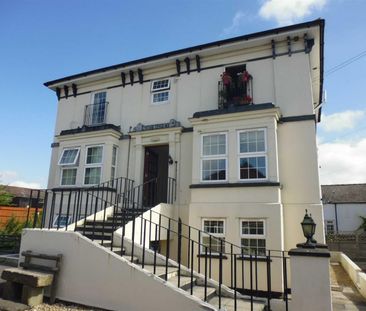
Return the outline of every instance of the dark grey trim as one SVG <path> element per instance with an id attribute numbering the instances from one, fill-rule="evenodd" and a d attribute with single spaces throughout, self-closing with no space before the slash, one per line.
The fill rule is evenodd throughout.
<path id="1" fill-rule="evenodd" d="M 216 259 L 220 259 L 220 255 L 214 254 L 209 255 L 208 253 L 207 258 Z M 204 254 L 198 254 L 197 257 L 200 258 L 204 258 L 207 256 Z M 222 259 L 226 260 L 228 257 L 226 255 L 222 255 Z"/>
<path id="2" fill-rule="evenodd" d="M 51 144 L 51 148 L 59 147 L 60 143 L 56 142 L 52 143 Z"/>
<path id="3" fill-rule="evenodd" d="M 305 28 L 309 28 L 315 26 L 320 26 L 322 39 L 320 51 L 321 55 L 321 63 L 323 59 L 322 55 L 323 53 L 323 39 L 324 19 L 317 19 L 312 21 L 288 26 L 263 31 L 250 34 L 204 44 L 182 49 L 177 50 L 152 56 L 140 59 L 118 64 L 93 70 L 46 82 L 44 85 L 48 87 L 53 84 L 64 82 L 74 79 L 88 76 L 90 75 L 108 71 L 121 69 L 125 67 L 144 63 L 156 60 L 170 57 L 186 53 L 191 53 L 196 51 L 200 51 L 209 48 L 229 44 L 240 41 L 247 41 L 255 38 L 278 34 L 299 29 Z M 322 65 L 321 68 L 321 85 L 323 76 L 322 71 Z"/>
<path id="4" fill-rule="evenodd" d="M 270 109 L 276 107 L 271 103 L 265 103 L 261 104 L 253 104 L 237 106 L 232 106 L 227 108 L 212 110 L 206 111 L 196 112 L 193 114 L 193 118 L 199 118 L 211 116 L 218 115 L 233 113 L 251 111 L 262 110 L 266 109 Z"/>
<path id="5" fill-rule="evenodd" d="M 114 130 L 120 134 L 122 134 L 120 130 L 120 126 L 117 126 L 113 124 L 103 124 L 105 125 L 93 126 L 85 126 L 74 129 L 65 130 L 61 131 L 60 136 L 76 134 L 87 132 L 91 132 L 96 131 L 111 129 Z"/>
<path id="6" fill-rule="evenodd" d="M 200 70 L 198 70 L 198 68 L 194 69 L 190 69 L 190 72 L 197 72 L 218 68 L 230 66 L 239 64 L 237 63 L 239 62 L 231 62 L 233 63 L 228 63 L 215 65 L 206 67 L 204 68 L 200 68 Z M 247 63 L 272 58 L 272 55 L 268 55 L 270 56 L 266 56 L 250 59 L 248 59 L 240 63 Z M 129 85 L 133 86 L 133 83 L 129 82 L 125 82 L 121 84 L 113 85 L 106 88 L 107 89 L 111 89 L 121 87 L 126 87 L 124 86 Z M 188 72 L 186 71 L 182 71 L 178 74 L 173 74 L 169 76 L 172 77 L 177 77 L 181 75 L 182 74 L 188 74 Z M 302 49 L 294 51 L 293 50 L 292 54 L 302 53 L 305 52 L 305 49 Z M 288 54 L 287 52 L 283 53 L 280 53 L 276 54 L 277 57 L 289 55 Z M 77 95 L 82 95 L 91 93 L 94 91 L 88 91 L 80 93 Z M 142 81 L 145 83 L 152 81 L 151 79 L 147 79 Z M 60 96 L 59 99 L 65 98 L 65 96 Z M 158 79 L 165 78 L 163 77 L 159 77 Z"/>
<path id="7" fill-rule="evenodd" d="M 183 133 L 193 132 L 193 127 L 191 127 L 187 128 L 183 127 L 182 132 Z"/>
<path id="8" fill-rule="evenodd" d="M 198 184 L 192 184 L 188 187 L 191 189 L 204 188 L 225 188 L 246 187 L 279 187 L 282 185 L 278 182 L 243 182 L 239 183 L 218 183 Z"/>
<path id="9" fill-rule="evenodd" d="M 297 249 L 292 249 L 287 253 L 291 256 L 300 256 L 313 257 L 317 257 L 330 258 L 330 252 L 327 250 L 323 248 L 313 248 L 315 249 L 307 248 L 295 248 Z"/>
<path id="10" fill-rule="evenodd" d="M 267 262 L 267 258 L 266 257 L 256 256 L 258 257 L 252 256 L 252 261 L 255 262 L 255 261 L 260 262 Z M 237 260 L 248 261 L 250 261 L 250 257 L 245 255 L 243 256 L 241 256 L 237 257 Z M 272 262 L 272 259 L 270 259 L 270 262 Z"/>
<path id="11" fill-rule="evenodd" d="M 310 115 L 302 115 L 298 116 L 282 117 L 279 119 L 279 123 L 291 122 L 304 121 L 309 121 L 309 120 L 317 122 L 316 121 L 316 115 L 314 114 Z"/>

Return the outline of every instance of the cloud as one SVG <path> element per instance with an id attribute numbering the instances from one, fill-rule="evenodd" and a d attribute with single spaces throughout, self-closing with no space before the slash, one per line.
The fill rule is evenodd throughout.
<path id="1" fill-rule="evenodd" d="M 222 35 L 232 35 L 237 33 L 240 31 L 240 27 L 243 22 L 247 16 L 246 15 L 246 14 L 241 11 L 237 11 L 232 20 L 232 22 L 230 26 L 223 29 L 225 30 L 222 31 Z"/>
<path id="2" fill-rule="evenodd" d="M 41 184 L 37 182 L 29 182 L 22 180 L 20 180 L 21 177 L 17 172 L 13 171 L 1 171 L 0 174 L 0 184 L 3 184 L 12 186 L 23 187 L 27 188 L 38 189 L 42 188 Z"/>
<path id="3" fill-rule="evenodd" d="M 0 174 L 0 183 L 6 183 L 10 180 L 12 180 L 17 177 L 17 173 L 14 171 L 1 171 Z"/>
<path id="4" fill-rule="evenodd" d="M 291 24 L 313 13 L 314 10 L 321 10 L 326 4 L 327 0 L 266 0 L 260 8 L 259 13 L 260 16 L 265 19 L 275 19 L 278 24 L 282 25 L 287 24 Z"/>
<path id="5" fill-rule="evenodd" d="M 322 122 L 320 124 L 320 128 L 327 132 L 338 132 L 355 128 L 360 120 L 365 116 L 365 111 L 356 110 L 352 111 L 353 110 L 349 110 L 343 112 L 335 113 L 328 116 L 323 114 L 322 118 Z"/>
<path id="6" fill-rule="evenodd" d="M 40 184 L 38 183 L 32 182 L 18 181 L 14 181 L 9 184 L 10 186 L 14 186 L 27 188 L 36 189 L 40 189 L 42 188 Z"/>
<path id="7" fill-rule="evenodd" d="M 320 177 L 321 184 L 348 183 L 366 183 L 366 163 L 365 159 L 366 149 L 366 138 L 364 138 L 355 143 L 351 142 L 336 142 L 320 144 L 318 148 L 319 155 Z"/>

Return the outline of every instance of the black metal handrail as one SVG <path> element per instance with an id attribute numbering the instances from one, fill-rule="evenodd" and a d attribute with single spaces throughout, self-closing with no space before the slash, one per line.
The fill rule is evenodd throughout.
<path id="1" fill-rule="evenodd" d="M 47 227 L 49 228 L 54 227 L 58 229 L 65 227 L 67 231 L 69 225 L 94 214 L 94 221 L 97 213 L 103 210 L 106 212 L 106 207 L 116 204 L 117 197 L 119 197 L 122 192 L 130 190 L 133 186 L 133 180 L 124 177 L 120 177 L 97 185 L 81 188 L 61 188 L 47 189 L 45 197 L 45 207 L 47 206 L 47 202 L 50 202 L 49 208 L 44 210 L 41 228 Z M 55 215 L 58 216 L 56 225 L 54 219 Z M 48 219 L 48 224 L 45 223 Z"/>
<path id="2" fill-rule="evenodd" d="M 67 202 L 65 206 L 67 214 L 72 208 L 74 215 L 76 209 L 76 217 L 72 216 L 74 221 L 84 218 L 84 235 L 87 216 L 94 215 L 92 240 L 95 239 L 94 234 L 96 222 L 96 213 L 104 211 L 101 221 L 103 235 L 101 239 L 102 245 L 107 239 L 104 235 L 104 230 L 107 221 L 106 214 L 106 207 L 113 206 L 112 233 L 109 237 L 111 251 L 115 245 L 115 230 L 122 227 L 120 248 L 122 256 L 126 240 L 126 224 L 130 222 L 131 256 L 131 262 L 134 258 L 136 245 L 140 245 L 142 249 L 141 263 L 144 268 L 146 250 L 153 247 L 154 265 L 154 273 L 156 272 L 157 254 L 159 253 L 165 256 L 165 279 L 167 279 L 168 267 L 173 259 L 177 262 L 178 272 L 178 288 L 181 281 L 182 271 L 189 272 L 192 280 L 196 272 L 204 276 L 205 292 L 204 300 L 207 301 L 207 287 L 210 279 L 216 279 L 218 286 L 219 305 L 221 309 L 224 281 L 224 270 L 228 269 L 230 287 L 234 290 L 233 294 L 235 302 L 234 310 L 237 310 L 237 300 L 240 294 L 246 294 L 250 299 L 251 308 L 253 309 L 255 297 L 266 297 L 269 310 L 272 298 L 281 296 L 285 302 L 286 310 L 288 310 L 288 295 L 290 291 L 287 284 L 287 275 L 288 257 L 286 251 L 266 250 L 264 256 L 260 256 L 257 252 L 246 254 L 248 250 L 243 247 L 221 239 L 211 234 L 164 215 L 153 210 L 151 205 L 143 201 L 143 194 L 146 189 L 156 189 L 157 177 L 140 185 L 134 186 L 132 181 L 122 178 L 92 187 L 76 190 L 77 195 L 65 197 L 61 200 L 59 208 L 62 212 L 63 200 Z M 282 269 L 283 289 L 281 293 L 272 291 L 272 272 L 274 264 L 276 269 Z M 174 202 L 176 195 L 176 190 L 167 193 L 167 202 Z M 160 249 L 161 241 L 170 241 L 175 238 L 179 244 L 165 243 L 165 249 Z M 218 260 L 218 269 L 213 269 L 213 260 Z M 51 210 L 55 211 L 55 205 L 52 198 Z M 133 211 L 132 221 L 126 216 Z M 100 193 L 100 189 L 113 189 L 109 191 Z M 208 242 L 203 243 L 202 237 L 208 237 Z M 172 190 L 176 187 L 174 178 L 172 181 Z M 81 214 L 82 206 L 80 202 L 84 202 L 85 207 Z M 57 223 L 57 229 L 61 228 L 59 219 Z M 189 292 L 193 293 L 193 281 Z M 224 260 L 228 260 L 226 266 L 224 264 Z M 51 191 L 63 191 L 58 189 Z M 70 204 L 73 200 L 76 204 Z"/>

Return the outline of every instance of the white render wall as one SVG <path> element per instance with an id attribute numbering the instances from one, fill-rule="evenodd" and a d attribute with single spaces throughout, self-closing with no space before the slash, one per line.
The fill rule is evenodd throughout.
<path id="1" fill-rule="evenodd" d="M 338 232 L 346 232 L 355 231 L 359 228 L 362 223 L 360 216 L 366 217 L 366 203 L 355 204 L 347 203 L 349 204 L 341 203 L 334 204 L 330 203 L 328 204 L 324 204 L 324 221 L 330 220 L 333 221 L 335 231 L 337 231 L 337 224 L 338 222 Z M 336 214 L 335 209 L 337 209 L 337 222 L 336 220 Z"/>
<path id="2" fill-rule="evenodd" d="M 67 301 L 110 310 L 127 310 L 131 311 L 150 310 L 171 310 L 173 305 L 176 311 L 197 310 L 215 310 L 206 304 L 182 290 L 176 288 L 142 269 L 110 251 L 97 244 L 92 242 L 77 232 L 67 232 L 31 229 L 25 229 L 22 234 L 21 252 L 27 250 L 51 255 L 62 254 L 61 266 L 58 279 L 56 298 Z"/>
<path id="3" fill-rule="evenodd" d="M 201 51 L 201 72 L 182 73 L 179 77 L 171 77 L 170 100 L 168 104 L 151 105 L 151 82 L 138 83 L 136 74 L 134 86 L 112 87 L 121 83 L 119 72 L 107 79 L 96 81 L 86 78 L 77 82 L 79 95 L 75 98 L 71 94 L 68 99 L 62 98 L 59 103 L 55 134 L 55 141 L 60 143 L 59 147 L 53 148 L 49 186 L 59 186 L 59 169 L 57 162 L 64 146 L 78 145 L 83 146 L 81 152 L 85 154 L 85 145 L 92 143 L 106 144 L 105 155 L 106 162 L 103 168 L 103 180 L 109 179 L 111 152 L 113 143 L 119 146 L 117 176 L 131 177 L 138 185 L 142 180 L 144 147 L 154 145 L 169 144 L 169 152 L 178 167 L 176 176 L 173 167 L 169 166 L 169 176 L 178 178 L 177 199 L 173 217 L 198 228 L 202 227 L 202 218 L 212 216 L 225 218 L 234 225 L 228 227 L 227 240 L 240 245 L 238 219 L 248 217 L 265 217 L 268 224 L 268 248 L 289 250 L 303 239 L 300 224 L 307 208 L 311 212 L 317 224 L 316 240 L 324 242 L 323 216 L 320 194 L 314 121 L 277 123 L 281 117 L 313 115 L 313 97 L 318 96 L 312 92 L 311 79 L 314 55 L 319 52 L 319 40 L 314 34 L 315 44 L 310 55 L 304 52 L 247 62 L 247 60 L 272 55 L 270 39 L 253 40 L 242 44 L 235 50 L 224 47 L 211 51 Z M 281 183 L 278 187 L 245 187 L 213 189 L 189 189 L 189 185 L 200 183 L 200 135 L 205 132 L 228 131 L 229 164 L 228 173 L 230 183 L 238 182 L 237 130 L 255 128 L 266 128 L 268 143 L 268 181 Z M 253 87 L 254 103 L 273 103 L 276 107 L 269 116 L 267 111 L 260 113 L 241 113 L 244 117 L 229 116 L 223 121 L 218 119 L 205 125 L 204 118 L 201 125 L 190 119 L 195 112 L 218 109 L 218 82 L 225 67 L 246 63 L 248 72 L 253 76 Z M 64 136 L 56 136 L 63 130 L 83 126 L 84 107 L 92 102 L 92 93 L 82 93 L 107 90 L 108 111 L 107 122 L 120 126 L 124 134 L 139 123 L 148 124 L 165 123 L 174 118 L 188 128 L 194 127 L 193 132 L 182 133 L 180 128 L 137 133 L 133 133 L 129 148 L 129 139 L 120 140 L 109 132 L 98 136 L 97 132 Z M 154 80 L 176 74 L 175 60 L 167 60 L 161 65 L 149 64 L 143 65 L 144 80 Z M 276 53 L 287 52 L 287 41 L 276 43 Z M 302 37 L 305 32 L 317 33 L 310 28 L 288 34 Z M 293 51 L 304 48 L 302 39 L 292 45 Z M 195 62 L 191 54 L 191 67 L 195 70 Z M 78 185 L 82 184 L 82 178 L 78 174 Z M 130 159 L 127 176 L 127 158 Z M 78 169 L 84 171 L 82 164 Z M 205 69 L 212 66 L 219 67 Z"/>

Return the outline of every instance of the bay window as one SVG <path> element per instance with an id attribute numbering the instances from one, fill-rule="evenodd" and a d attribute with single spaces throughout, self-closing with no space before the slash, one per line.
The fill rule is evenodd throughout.
<path id="1" fill-rule="evenodd" d="M 103 155 L 103 146 L 90 146 L 86 148 L 85 174 L 84 172 L 84 184 L 87 185 L 92 185 L 99 184 L 101 180 L 102 165 Z"/>
<path id="2" fill-rule="evenodd" d="M 254 180 L 267 179 L 267 157 L 266 134 L 266 129 L 256 129 L 254 130 L 247 130 L 238 132 L 238 143 L 239 179 L 241 180 Z"/>
<path id="3" fill-rule="evenodd" d="M 214 134 L 206 134 L 202 135 L 201 152 L 201 181 L 227 181 L 227 133 L 216 133 Z"/>

